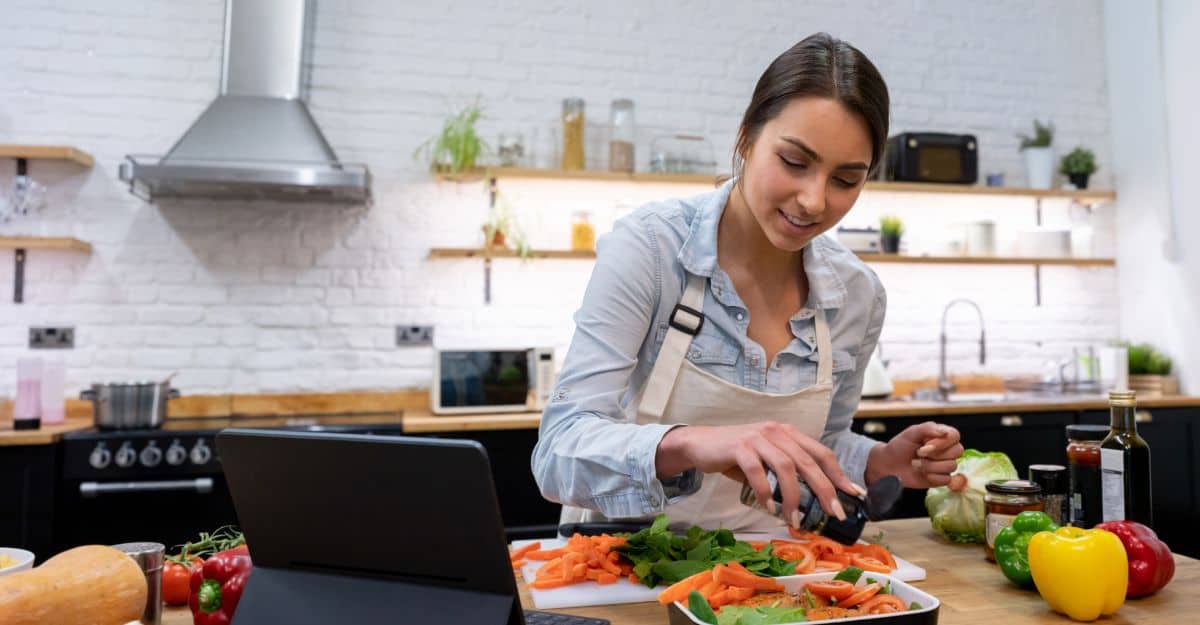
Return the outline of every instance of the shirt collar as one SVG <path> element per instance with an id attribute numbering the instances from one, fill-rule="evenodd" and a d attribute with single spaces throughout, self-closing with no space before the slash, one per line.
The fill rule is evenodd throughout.
<path id="1" fill-rule="evenodd" d="M 701 197 L 687 237 L 680 249 L 677 258 L 683 268 L 694 275 L 712 278 L 717 267 L 717 238 L 719 223 L 736 179 L 730 179 L 712 192 Z M 830 255 L 836 252 L 823 234 L 815 239 L 803 249 L 803 260 L 810 287 L 809 303 L 825 310 L 843 307 L 847 297 L 847 289 L 838 276 Z"/>

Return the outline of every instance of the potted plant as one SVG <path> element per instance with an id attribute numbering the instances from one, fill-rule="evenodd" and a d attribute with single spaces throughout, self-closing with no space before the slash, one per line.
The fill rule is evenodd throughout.
<path id="1" fill-rule="evenodd" d="M 445 120 L 439 133 L 421 144 L 414 152 L 414 159 L 424 158 L 428 162 L 431 173 L 452 177 L 476 171 L 479 160 L 489 149 L 486 143 L 480 138 L 475 125 L 482 115 L 482 108 L 476 101 L 455 113 L 451 113 Z"/>
<path id="2" fill-rule="evenodd" d="M 1172 395 L 1178 394 L 1178 378 L 1170 374 L 1173 362 L 1170 358 L 1147 343 L 1127 345 L 1129 383 L 1130 389 L 1137 391 L 1141 397 L 1153 396 Z"/>
<path id="3" fill-rule="evenodd" d="M 900 239 L 903 232 L 903 225 L 901 220 L 895 216 L 883 216 L 880 218 L 881 246 L 883 253 L 898 253 L 899 249 Z"/>
<path id="4" fill-rule="evenodd" d="M 489 211 L 488 218 L 481 228 L 484 235 L 483 248 L 486 256 L 490 257 L 495 250 L 510 250 L 510 243 L 514 246 L 518 256 L 525 260 L 531 257 L 531 251 L 527 239 L 517 220 L 509 203 L 503 197 L 498 194 L 495 203 Z"/>
<path id="5" fill-rule="evenodd" d="M 1077 147 L 1061 159 L 1059 171 L 1068 178 L 1071 183 L 1078 189 L 1087 189 L 1089 176 L 1098 169 L 1093 151 L 1081 147 Z"/>
<path id="6" fill-rule="evenodd" d="M 1028 186 L 1035 189 L 1048 189 L 1052 187 L 1053 179 L 1053 163 L 1054 157 L 1052 145 L 1054 132 L 1054 125 L 1048 121 L 1045 125 L 1034 119 L 1034 132 L 1032 136 L 1021 134 L 1016 135 L 1021 139 L 1020 148 L 1024 155 Z"/>

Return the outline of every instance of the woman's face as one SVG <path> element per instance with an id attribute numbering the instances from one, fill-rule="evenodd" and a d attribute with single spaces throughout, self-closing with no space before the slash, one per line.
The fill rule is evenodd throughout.
<path id="1" fill-rule="evenodd" d="M 853 206 L 864 184 L 872 154 L 872 145 L 866 122 L 835 100 L 815 97 L 793 98 L 775 118 L 766 123 L 744 157 L 745 167 L 739 186 L 752 215 L 774 246 L 785 251 L 798 252 L 813 239 L 839 222 Z"/>

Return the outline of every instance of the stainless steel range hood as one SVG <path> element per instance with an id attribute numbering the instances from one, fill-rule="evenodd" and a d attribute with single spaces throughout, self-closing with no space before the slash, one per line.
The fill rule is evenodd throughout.
<path id="1" fill-rule="evenodd" d="M 227 0 L 220 91 L 216 98 L 165 156 L 129 155 L 120 167 L 120 178 L 129 182 L 132 193 L 147 200 L 165 197 L 272 199 L 362 203 L 370 199 L 370 175 L 366 165 L 340 163 L 304 104 L 307 93 L 308 56 L 314 10 L 313 0 Z"/>

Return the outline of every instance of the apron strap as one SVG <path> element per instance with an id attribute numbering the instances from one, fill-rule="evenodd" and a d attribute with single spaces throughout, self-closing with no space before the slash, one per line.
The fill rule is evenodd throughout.
<path id="1" fill-rule="evenodd" d="M 680 369 L 694 336 L 699 333 L 705 319 L 702 311 L 706 278 L 688 273 L 686 287 L 680 302 L 672 311 L 669 321 L 669 327 L 648 380 L 637 411 L 660 420 L 668 403 Z"/>
<path id="2" fill-rule="evenodd" d="M 833 380 L 832 370 L 833 366 L 833 357 L 829 327 L 824 309 L 818 309 L 814 317 L 818 359 L 817 384 L 832 384 Z"/>

